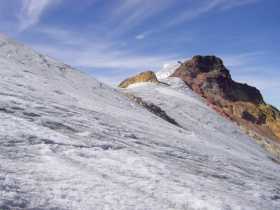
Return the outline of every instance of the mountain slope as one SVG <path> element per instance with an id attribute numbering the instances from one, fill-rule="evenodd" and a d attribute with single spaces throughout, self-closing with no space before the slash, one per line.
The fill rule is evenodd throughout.
<path id="1" fill-rule="evenodd" d="M 152 209 L 277 209 L 280 205 L 280 166 L 272 161 L 266 153 L 248 137 L 240 132 L 238 127 L 222 118 L 206 106 L 202 100 L 188 89 L 173 89 L 162 84 L 153 84 L 155 88 L 147 90 L 142 86 L 140 92 L 150 97 L 155 96 L 156 102 L 176 111 L 172 112 L 167 109 L 166 113 L 175 119 L 181 126 L 174 125 L 152 113 L 128 98 L 123 94 L 70 67 L 38 53 L 1 35 L 0 40 L 0 191 L 0 209 Z M 167 104 L 165 100 L 173 102 Z"/>

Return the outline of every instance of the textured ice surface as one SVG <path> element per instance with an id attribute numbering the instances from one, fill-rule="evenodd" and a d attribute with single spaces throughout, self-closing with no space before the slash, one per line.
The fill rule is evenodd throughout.
<path id="1" fill-rule="evenodd" d="M 50 58 L 41 55 L 0 35 L 0 209 L 63 209 L 67 210 L 116 209 L 156 209 L 206 209 L 230 209 L 275 210 L 280 208 L 280 169 L 257 144 L 240 132 L 237 126 L 223 119 L 205 105 L 204 101 L 188 89 L 178 80 L 166 79 L 171 86 L 148 84 L 129 89 L 128 91 L 158 105 L 181 125 L 180 127 L 171 124 L 154 115 L 128 99 L 122 92 L 111 88 L 80 72 Z"/>

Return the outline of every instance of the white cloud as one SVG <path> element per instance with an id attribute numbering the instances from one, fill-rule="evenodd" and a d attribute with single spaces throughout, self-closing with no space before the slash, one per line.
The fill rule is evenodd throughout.
<path id="1" fill-rule="evenodd" d="M 203 2 L 206 2 L 195 6 L 191 4 L 189 4 L 187 8 L 182 12 L 177 15 L 168 22 L 164 24 L 170 27 L 171 26 L 183 23 L 184 22 L 192 20 L 208 13 L 214 10 L 223 10 L 230 9 L 241 6 L 257 2 L 258 0 L 208 0 Z"/>
<path id="2" fill-rule="evenodd" d="M 143 23 L 143 22 L 153 18 L 162 13 L 174 5 L 174 1 L 172 0 L 121 0 L 112 10 L 110 13 L 111 19 L 106 22 L 113 26 L 114 33 L 119 33 L 121 34 L 130 30 L 131 29 L 136 27 Z"/>
<path id="3" fill-rule="evenodd" d="M 22 6 L 18 17 L 20 24 L 20 30 L 24 30 L 31 26 L 35 25 L 39 22 L 42 15 L 45 10 L 51 5 L 60 1 L 58 0 L 22 0 Z"/>
<path id="4" fill-rule="evenodd" d="M 171 62 L 175 59 L 176 61 L 177 55 L 147 55 L 139 54 L 129 48 L 124 47 L 122 43 L 118 41 L 107 40 L 102 37 L 96 38 L 90 36 L 90 38 L 82 36 L 80 34 L 53 28 L 44 28 L 39 31 L 53 40 L 47 44 L 41 43 L 30 43 L 34 48 L 51 56 L 60 59 L 65 62 L 74 66 L 97 69 L 100 68 L 121 69 L 142 70 L 148 69 L 155 70 L 159 69 L 164 63 Z"/>
<path id="5" fill-rule="evenodd" d="M 100 68 L 119 69 L 127 69 L 136 70 L 134 69 L 143 70 L 156 70 L 160 68 L 164 63 L 168 62 L 172 62 L 176 60 L 176 56 L 160 55 L 151 56 L 149 55 L 144 55 L 130 54 L 125 50 L 117 50 L 113 48 L 104 48 L 102 51 L 99 47 L 95 48 L 93 42 L 93 45 L 85 46 L 80 46 L 78 51 L 76 49 L 59 46 L 51 45 L 44 45 L 40 44 L 36 45 L 33 45 L 36 49 L 49 55 L 60 59 L 65 62 L 74 66 L 85 68 L 91 68 L 96 69 Z"/>
<path id="6" fill-rule="evenodd" d="M 236 7 L 243 6 L 249 4 L 255 3 L 261 0 L 233 0 L 227 1 L 223 0 L 226 1 L 222 4 L 224 5 L 221 5 L 221 9 L 230 9 Z"/>
<path id="7" fill-rule="evenodd" d="M 135 37 L 137 40 L 141 40 L 145 38 L 146 37 L 144 33 L 140 34 L 139 34 Z"/>
<path id="8" fill-rule="evenodd" d="M 264 55 L 264 52 L 246 52 L 248 53 L 244 53 L 229 55 L 229 54 L 221 56 L 224 62 L 225 66 L 226 66 L 229 68 L 234 68 L 236 69 L 241 68 L 245 66 L 250 66 L 255 63 L 256 59 L 257 59 L 261 56 Z"/>
<path id="9" fill-rule="evenodd" d="M 253 3 L 260 0 L 209 0 L 199 1 L 189 0 L 185 0 L 180 9 L 176 7 L 176 1 L 172 0 L 122 0 L 117 5 L 116 3 L 110 12 L 110 17 L 114 17 L 104 22 L 104 24 L 109 24 L 113 34 L 122 34 L 128 32 L 128 31 L 137 27 L 145 22 L 145 21 L 158 19 L 159 21 L 157 25 L 150 28 L 146 28 L 145 30 L 151 30 L 151 33 L 155 33 L 186 22 L 195 19 L 208 13 L 214 11 L 222 11 L 242 6 Z M 164 19 L 161 15 L 167 10 L 172 12 L 168 14 L 168 18 Z M 136 39 L 142 39 L 143 35 L 139 35 Z"/>

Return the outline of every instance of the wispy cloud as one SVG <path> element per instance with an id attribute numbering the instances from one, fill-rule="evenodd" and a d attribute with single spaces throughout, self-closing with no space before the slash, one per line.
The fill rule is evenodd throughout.
<path id="1" fill-rule="evenodd" d="M 39 43 L 32 43 L 33 47 L 47 54 L 58 58 L 65 62 L 77 67 L 97 69 L 99 68 L 120 69 L 129 69 L 133 70 L 156 69 L 160 68 L 164 63 L 173 61 L 178 56 L 173 54 L 165 55 L 152 55 L 136 53 L 122 46 L 122 43 L 117 41 L 107 40 L 100 38 L 85 37 L 79 34 L 60 29 L 48 28 L 44 28 L 40 31 L 54 41 L 47 44 Z"/>
<path id="2" fill-rule="evenodd" d="M 125 26 L 129 26 L 136 25 L 148 19 L 153 17 L 171 7 L 174 3 L 174 1 L 170 0 L 152 0 L 154 1 L 146 0 L 123 0 L 121 1 L 120 1 L 117 7 L 113 9 L 113 13 L 111 14 L 117 18 L 121 19 L 121 24 Z"/>
<path id="3" fill-rule="evenodd" d="M 261 57 L 261 56 L 265 54 L 265 52 L 261 52 L 259 51 L 257 52 L 245 52 L 237 54 L 230 54 L 222 55 L 222 56 L 224 63 L 228 68 L 239 69 L 245 66 L 250 66 L 255 63 L 257 62 L 255 61 Z"/>
<path id="4" fill-rule="evenodd" d="M 24 30 L 38 23 L 44 11 L 52 5 L 59 2 L 61 0 L 22 0 L 22 6 L 20 10 L 18 18 L 20 23 L 20 30 Z"/>
<path id="5" fill-rule="evenodd" d="M 58 58 L 65 62 L 77 67 L 86 68 L 91 68 L 97 70 L 101 68 L 116 69 L 120 69 L 127 70 L 125 69 L 135 70 L 139 69 L 139 71 L 148 69 L 155 70 L 159 69 L 164 63 L 169 62 L 173 62 L 177 57 L 173 55 L 139 55 L 131 54 L 125 50 L 117 50 L 113 48 L 105 48 L 101 50 L 99 47 L 95 48 L 94 47 L 82 46 L 79 47 L 79 52 L 77 49 L 59 46 L 51 45 L 37 44 L 32 45 L 37 49 L 47 54 Z M 65 53 L 61 53 L 62 50 Z"/>
<path id="6" fill-rule="evenodd" d="M 250 4 L 256 3 L 261 0 L 228 0 L 230 1 L 224 0 L 224 3 L 220 5 L 220 8 L 223 9 L 230 9 L 236 7 L 238 7 Z"/>
<path id="7" fill-rule="evenodd" d="M 111 19 L 105 24 L 109 24 L 113 30 L 112 32 L 115 34 L 123 34 L 138 27 L 151 20 L 152 24 L 151 24 L 149 29 L 145 27 L 150 24 L 145 24 L 144 29 L 150 31 L 150 34 L 158 33 L 160 32 L 198 18 L 207 14 L 214 11 L 216 12 L 220 12 L 242 6 L 255 3 L 261 0 L 205 0 L 201 1 L 185 0 L 181 7 L 176 7 L 176 1 L 172 0 L 123 0 L 116 3 L 110 12 Z M 164 17 L 160 16 L 166 11 L 170 12 Z M 139 34 L 139 36 L 135 39 L 142 39 L 143 35 Z M 154 21 L 157 19 L 159 21 Z"/>
<path id="8" fill-rule="evenodd" d="M 138 40 L 140 40 L 145 39 L 146 35 L 145 33 L 143 33 L 136 35 L 135 39 L 136 38 Z"/>
<path id="9" fill-rule="evenodd" d="M 218 11 L 230 9 L 241 6 L 253 3 L 255 3 L 259 0 L 209 0 L 205 1 L 201 1 L 203 2 L 199 4 L 193 4 L 195 5 L 190 4 L 190 6 L 186 8 L 180 13 L 173 18 L 168 22 L 164 24 L 169 27 L 172 26 L 176 25 L 192 20 L 208 13 L 214 10 Z"/>

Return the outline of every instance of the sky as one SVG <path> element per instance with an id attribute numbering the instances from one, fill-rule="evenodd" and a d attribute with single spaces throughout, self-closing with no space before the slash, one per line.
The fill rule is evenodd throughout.
<path id="1" fill-rule="evenodd" d="M 223 59 L 224 63 L 231 72 L 234 80 L 250 84 L 260 89 L 266 101 L 280 108 L 280 11 L 280 0 L 274 0 L 78 0 L 0 0 L 0 32 L 28 45 L 40 52 L 56 58 L 89 74 L 108 84 L 114 85 L 129 76 L 145 70 L 160 70 L 166 64 L 188 59 L 195 55 L 215 55 Z"/>

